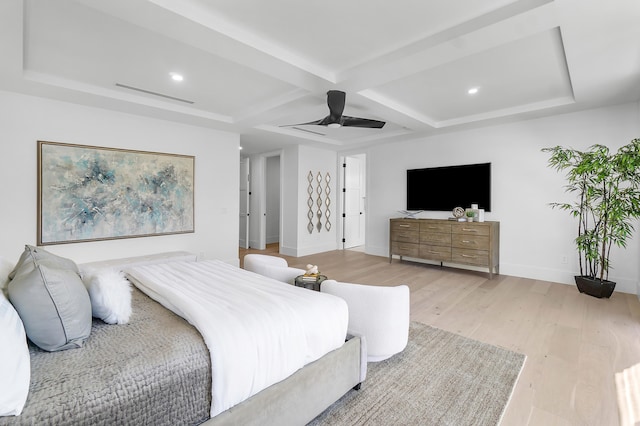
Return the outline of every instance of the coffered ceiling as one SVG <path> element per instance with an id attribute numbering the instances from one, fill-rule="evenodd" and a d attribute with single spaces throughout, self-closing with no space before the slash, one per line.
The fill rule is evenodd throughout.
<path id="1" fill-rule="evenodd" d="M 354 149 L 377 143 L 417 138 L 441 132 L 640 100 L 640 2 L 636 0 L 331 0 L 318 1 L 266 0 L 3 0 L 0 4 L 0 88 L 148 116 L 239 132 L 246 153 L 270 151 L 286 144 L 301 143 L 337 149 Z M 383 129 L 306 125 L 290 126 L 327 117 L 326 91 L 346 91 L 345 115 L 386 121 Z M 183 74 L 183 82 L 172 81 L 170 73 Z"/>

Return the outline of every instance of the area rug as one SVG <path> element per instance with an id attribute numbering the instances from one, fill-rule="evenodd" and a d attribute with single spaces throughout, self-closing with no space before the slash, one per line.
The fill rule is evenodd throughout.
<path id="1" fill-rule="evenodd" d="M 615 379 L 617 394 L 617 398 L 620 417 L 620 426 L 628 426 L 640 424 L 640 364 L 636 364 L 620 372 L 615 374 Z"/>
<path id="2" fill-rule="evenodd" d="M 508 403 L 525 361 L 525 356 L 517 353 L 412 321 L 410 325 L 409 343 L 403 352 L 381 362 L 368 364 L 367 378 L 359 391 L 351 390 L 308 425 L 456 425 L 498 425 Z"/>

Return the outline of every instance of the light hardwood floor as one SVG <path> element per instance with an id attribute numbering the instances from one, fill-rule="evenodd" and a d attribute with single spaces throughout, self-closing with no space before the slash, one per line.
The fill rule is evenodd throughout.
<path id="1" fill-rule="evenodd" d="M 411 290 L 411 319 L 471 338 L 525 354 L 528 358 L 501 425 L 619 425 L 614 378 L 615 373 L 640 362 L 640 303 L 635 295 L 615 292 L 610 299 L 598 299 L 580 294 L 574 286 L 502 275 L 488 281 L 488 274 L 394 260 L 390 265 L 387 258 L 348 250 L 340 250 L 297 258 L 284 256 L 291 266 L 304 268 L 307 263 L 317 264 L 322 273 L 339 281 L 383 285 L 407 284 Z M 240 260 L 248 251 L 278 255 L 278 245 L 269 245 L 266 251 L 240 250 Z"/>

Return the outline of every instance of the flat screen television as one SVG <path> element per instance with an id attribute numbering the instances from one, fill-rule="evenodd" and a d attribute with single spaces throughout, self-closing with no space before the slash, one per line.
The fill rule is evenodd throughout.
<path id="1" fill-rule="evenodd" d="M 488 212 L 491 212 L 491 163 L 482 163 L 480 164 L 458 165 L 454 166 L 414 169 L 407 170 L 407 205 L 406 210 L 411 211 L 421 210 L 436 211 L 450 211 L 456 207 L 468 208 L 473 204 L 478 204 L 478 207 Z"/>

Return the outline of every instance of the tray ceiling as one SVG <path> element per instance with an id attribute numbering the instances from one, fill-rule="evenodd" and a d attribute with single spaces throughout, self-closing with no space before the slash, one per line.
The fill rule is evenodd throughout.
<path id="1" fill-rule="evenodd" d="M 422 137 L 436 133 L 640 100 L 640 26 L 640 2 L 633 0 L 514 0 L 350 1 L 297 2 L 289 0 L 216 0 L 4 0 L 0 6 L 0 48 L 5 59 L 0 67 L 0 89 L 24 92 L 89 105 L 239 132 L 247 153 L 268 151 L 287 144 L 300 143 L 344 149 Z M 347 92 L 345 115 L 387 121 L 384 129 L 338 128 L 288 125 L 318 120 L 328 115 L 326 91 L 339 90 Z M 169 73 L 183 74 L 183 82 L 172 81 Z"/>

